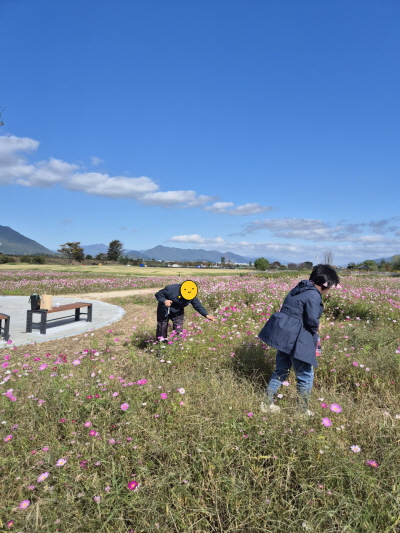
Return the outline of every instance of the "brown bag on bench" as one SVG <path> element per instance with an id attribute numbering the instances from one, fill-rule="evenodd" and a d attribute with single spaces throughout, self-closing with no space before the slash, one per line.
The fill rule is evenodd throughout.
<path id="1" fill-rule="evenodd" d="M 40 309 L 52 310 L 52 295 L 49 295 L 45 294 L 41 296 L 40 307 Z"/>

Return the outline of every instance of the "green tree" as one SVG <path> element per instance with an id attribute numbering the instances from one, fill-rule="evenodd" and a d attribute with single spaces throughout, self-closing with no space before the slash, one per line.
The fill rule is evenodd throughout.
<path id="1" fill-rule="evenodd" d="M 221 256 L 221 264 L 224 265 L 225 263 L 225 257 L 223 256 Z"/>
<path id="2" fill-rule="evenodd" d="M 118 260 L 122 253 L 123 247 L 123 243 L 118 240 L 114 240 L 109 243 L 109 246 L 107 256 L 108 260 L 113 261 L 118 261 Z"/>
<path id="3" fill-rule="evenodd" d="M 57 251 L 66 257 L 67 257 L 71 264 L 73 263 L 73 260 L 80 262 L 84 259 L 84 251 L 82 247 L 80 247 L 80 242 L 68 242 L 66 243 L 59 246 L 61 247 Z"/>
<path id="4" fill-rule="evenodd" d="M 400 270 L 400 255 L 394 255 L 391 259 L 390 263 L 392 271 L 393 270 Z"/>
<path id="5" fill-rule="evenodd" d="M 269 261 L 263 257 L 259 258 L 254 261 L 254 266 L 257 270 L 264 271 L 268 269 L 269 265 Z"/>
<path id="6" fill-rule="evenodd" d="M 366 260 L 365 262 L 364 260 L 364 265 L 370 268 L 371 269 L 377 269 L 377 263 L 375 261 L 371 260 Z"/>

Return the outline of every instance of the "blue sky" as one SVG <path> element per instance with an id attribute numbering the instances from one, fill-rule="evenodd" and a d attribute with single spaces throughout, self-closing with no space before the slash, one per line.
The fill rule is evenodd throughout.
<path id="1" fill-rule="evenodd" d="M 399 172 L 400 96 L 400 3 L 396 0 L 85 0 L 2 0 L 0 4 L 2 60 L 0 98 L 4 124 L 0 131 L 0 222 L 52 249 L 69 240 L 91 245 L 120 239 L 127 249 L 146 249 L 158 245 L 231 251 L 244 255 L 290 261 L 321 260 L 324 252 L 331 251 L 337 264 L 400 254 Z"/>

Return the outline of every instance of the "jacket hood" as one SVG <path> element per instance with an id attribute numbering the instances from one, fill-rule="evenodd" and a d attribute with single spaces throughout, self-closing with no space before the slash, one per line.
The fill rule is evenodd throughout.
<path id="1" fill-rule="evenodd" d="M 293 296 L 299 294 L 308 290 L 319 290 L 315 287 L 314 283 L 308 280 L 303 280 L 295 287 L 290 291 L 290 295 Z"/>

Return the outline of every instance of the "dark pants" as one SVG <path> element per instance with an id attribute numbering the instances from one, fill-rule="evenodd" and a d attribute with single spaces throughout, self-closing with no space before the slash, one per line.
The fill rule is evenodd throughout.
<path id="1" fill-rule="evenodd" d="M 165 308 L 160 309 L 162 310 L 157 310 L 157 326 L 156 335 L 157 339 L 160 337 L 166 338 L 168 334 L 168 326 L 169 320 L 172 320 L 173 325 L 173 329 L 178 332 L 182 331 L 184 319 L 184 315 L 183 310 L 181 314 L 175 315 L 169 315 L 165 316 Z"/>

